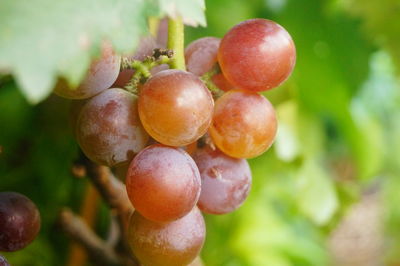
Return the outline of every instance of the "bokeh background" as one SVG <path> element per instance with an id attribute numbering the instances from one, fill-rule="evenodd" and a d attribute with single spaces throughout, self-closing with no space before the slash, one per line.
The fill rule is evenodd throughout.
<path id="1" fill-rule="evenodd" d="M 260 17 L 274 20 L 286 28 L 293 37 L 297 50 L 297 64 L 291 77 L 284 85 L 264 94 L 277 109 L 279 125 L 278 137 L 272 148 L 260 157 L 250 160 L 253 176 L 252 190 L 245 204 L 234 213 L 222 216 L 205 216 L 207 223 L 207 240 L 201 256 L 207 266 L 222 266 L 359 265 L 400 265 L 400 111 L 400 84 L 398 78 L 400 63 L 400 0 L 207 0 L 206 4 L 207 28 L 186 28 L 186 43 L 204 36 L 222 37 L 232 26 L 245 19 Z M 2 77 L 0 91 L 0 191 L 17 191 L 30 197 L 39 207 L 42 217 L 42 229 L 38 238 L 26 249 L 13 253 L 3 253 L 12 265 L 32 266 L 63 265 L 70 261 L 69 241 L 57 228 L 55 221 L 60 208 L 68 206 L 79 213 L 88 185 L 87 180 L 71 177 L 71 164 L 78 156 L 78 147 L 71 133 L 68 114 L 69 102 L 53 95 L 35 107 L 27 103 L 10 77 Z M 105 238 L 110 219 L 108 209 L 99 202 L 95 228 Z"/>

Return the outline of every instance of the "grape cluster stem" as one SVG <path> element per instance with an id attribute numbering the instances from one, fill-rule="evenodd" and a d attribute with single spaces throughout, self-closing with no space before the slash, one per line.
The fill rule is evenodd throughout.
<path id="1" fill-rule="evenodd" d="M 133 60 L 128 57 L 122 58 L 121 66 L 121 70 L 127 69 L 131 69 L 136 70 L 132 77 L 129 83 L 125 87 L 125 89 L 138 96 L 138 85 L 145 82 L 151 75 L 151 69 L 156 66 L 164 64 L 169 64 L 174 58 L 174 53 L 172 50 L 164 49 L 154 49 L 152 56 L 149 56 L 142 61 L 137 60 Z"/>
<path id="2" fill-rule="evenodd" d="M 75 214 L 69 208 L 64 208 L 59 215 L 59 223 L 61 230 L 65 232 L 68 236 L 78 243 L 80 243 L 92 260 L 98 265 L 112 266 L 121 265 L 138 266 L 136 259 L 131 257 L 128 244 L 124 237 L 128 235 L 126 231 L 128 227 L 129 219 L 134 210 L 128 198 L 124 184 L 114 176 L 109 167 L 95 164 L 82 155 L 80 162 L 81 166 L 85 168 L 86 175 L 111 210 L 111 215 L 117 218 L 108 241 L 101 239 L 84 221 L 81 217 Z"/>

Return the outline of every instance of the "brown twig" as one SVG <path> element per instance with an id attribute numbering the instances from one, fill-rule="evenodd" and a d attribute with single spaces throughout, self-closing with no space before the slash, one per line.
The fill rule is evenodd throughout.
<path id="1" fill-rule="evenodd" d="M 62 230 L 66 232 L 71 238 L 79 243 L 87 250 L 88 254 L 92 261 L 96 263 L 96 265 L 113 266 L 122 265 L 122 260 L 116 253 L 113 248 L 108 245 L 91 230 L 83 220 L 74 214 L 68 209 L 63 209 L 60 214 L 59 218 L 59 222 Z"/>
<path id="2" fill-rule="evenodd" d="M 87 160 L 85 164 L 86 166 L 88 177 L 111 209 L 115 211 L 119 214 L 124 216 L 129 217 L 134 210 L 129 200 L 124 184 L 115 177 L 112 173 L 109 167 L 97 165 Z"/>
<path id="3" fill-rule="evenodd" d="M 88 227 L 93 228 L 95 223 L 99 200 L 99 196 L 97 192 L 93 186 L 88 182 L 86 189 L 85 195 L 81 205 L 80 214 L 81 219 L 86 223 Z M 70 246 L 69 257 L 68 261 L 66 265 L 69 266 L 82 266 L 86 264 L 87 259 L 87 255 L 85 251 L 81 245 L 73 241 Z"/>

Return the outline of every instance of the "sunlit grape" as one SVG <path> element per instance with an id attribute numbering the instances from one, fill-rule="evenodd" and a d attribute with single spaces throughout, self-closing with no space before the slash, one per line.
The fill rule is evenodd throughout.
<path id="1" fill-rule="evenodd" d="M 155 140 L 166 145 L 175 146 L 183 146 L 192 143 L 206 133 L 211 121 L 214 103 L 211 94 L 199 78 L 188 72 L 173 69 L 175 70 L 166 70 L 158 73 L 148 80 L 141 89 L 138 104 L 140 118 L 145 129 Z"/>
<path id="2" fill-rule="evenodd" d="M 185 266 L 192 262 L 199 253 L 204 243 L 205 237 L 205 225 L 204 220 L 199 210 L 196 207 L 185 216 L 177 220 L 170 223 L 158 223 L 148 220 L 136 212 L 131 216 L 129 231 L 129 242 L 133 252 L 143 266 Z"/>
<path id="3" fill-rule="evenodd" d="M 272 144 L 276 134 L 277 126 L 277 122 L 275 112 L 270 102 L 263 96 L 256 93 L 238 90 L 232 90 L 227 92 L 221 97 L 216 102 L 212 125 L 210 128 L 210 134 L 216 146 L 227 155 L 237 158 L 251 158 L 259 155 L 268 149 Z"/>
<path id="4" fill-rule="evenodd" d="M 296 59 L 296 53 L 294 44 L 290 35 L 282 26 L 272 21 L 264 19 L 251 19 L 240 23 L 232 28 L 224 37 L 221 42 L 218 53 L 218 61 L 225 77 L 230 82 L 238 88 L 253 91 L 263 91 L 271 89 L 278 86 L 288 78 L 294 67 Z"/>
<path id="5" fill-rule="evenodd" d="M 148 147 L 135 156 L 128 169 L 126 180 L 126 186 L 129 198 L 136 210 L 148 219 L 160 222 L 165 222 L 177 219 L 187 214 L 196 204 L 200 195 L 200 175 L 197 166 L 191 157 L 181 149 L 157 144 Z"/>

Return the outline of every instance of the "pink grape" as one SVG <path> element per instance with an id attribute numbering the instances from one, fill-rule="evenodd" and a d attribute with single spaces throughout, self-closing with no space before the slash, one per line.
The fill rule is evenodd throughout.
<path id="1" fill-rule="evenodd" d="M 65 80 L 61 79 L 55 86 L 54 93 L 62 97 L 70 99 L 86 99 L 98 94 L 111 86 L 117 78 L 119 74 L 120 68 L 121 56 L 115 55 L 110 44 L 106 43 L 108 44 L 103 45 L 102 54 L 100 58 L 92 63 L 85 78 L 78 87 L 74 89 L 69 87 Z"/>
<path id="2" fill-rule="evenodd" d="M 240 23 L 233 27 L 223 38 L 220 45 L 218 53 L 218 61 L 222 71 L 227 80 L 238 88 L 256 92 L 268 90 L 278 86 L 288 78 L 294 67 L 296 59 L 296 55 L 295 46 L 291 37 L 287 31 L 280 25 L 272 21 L 264 19 L 251 19 Z"/>
<path id="3" fill-rule="evenodd" d="M 191 73 L 179 70 L 172 69 L 160 72 L 153 76 L 144 84 L 140 91 L 138 106 L 140 118 L 144 127 L 151 137 L 157 141 L 166 145 L 175 146 L 183 146 L 191 143 L 195 141 L 205 134 L 211 122 L 212 115 L 214 104 L 212 96 L 208 89 L 198 77 Z"/>
<path id="4" fill-rule="evenodd" d="M 208 147 L 197 150 L 193 157 L 199 169 L 202 181 L 200 198 L 198 204 L 199 208 L 204 212 L 212 214 L 225 214 L 237 210 L 244 201 L 249 193 L 252 181 L 250 168 L 246 160 L 229 157 L 217 149 L 212 149 Z"/>
<path id="5" fill-rule="evenodd" d="M 182 266 L 187 265 L 193 261 L 199 253 L 204 243 L 206 230 L 204 220 L 199 210 L 195 207 L 185 216 L 177 220 L 170 223 L 159 223 L 148 220 L 137 212 L 134 212 L 130 220 L 129 233 L 129 243 L 134 254 L 143 266 Z"/>
<path id="6" fill-rule="evenodd" d="M 232 157 L 239 158 L 250 158 L 258 156 L 267 150 L 272 144 L 276 134 L 277 126 L 276 114 L 272 105 L 264 96 L 251 92 L 239 90 L 232 90 L 227 92 L 216 101 L 212 125 L 209 131 L 212 139 L 217 147 L 226 154 Z"/>
<path id="7" fill-rule="evenodd" d="M 78 119 L 76 133 L 78 142 L 82 150 L 88 158 L 97 163 L 102 165 L 113 166 L 129 162 L 133 157 L 137 153 L 145 147 L 149 137 L 143 128 L 140 122 L 137 111 L 137 98 L 132 94 L 124 90 L 117 88 L 107 90 L 91 99 L 83 106 Z"/>
<path id="8" fill-rule="evenodd" d="M 196 205 L 200 194 L 200 188 L 201 184 L 199 171 L 193 159 L 185 152 L 182 149 L 156 144 L 148 147 L 143 150 L 134 158 L 129 167 L 126 178 L 126 186 L 128 195 L 135 209 L 145 217 L 150 220 L 158 222 L 167 222 L 175 220 L 184 216 Z"/>

